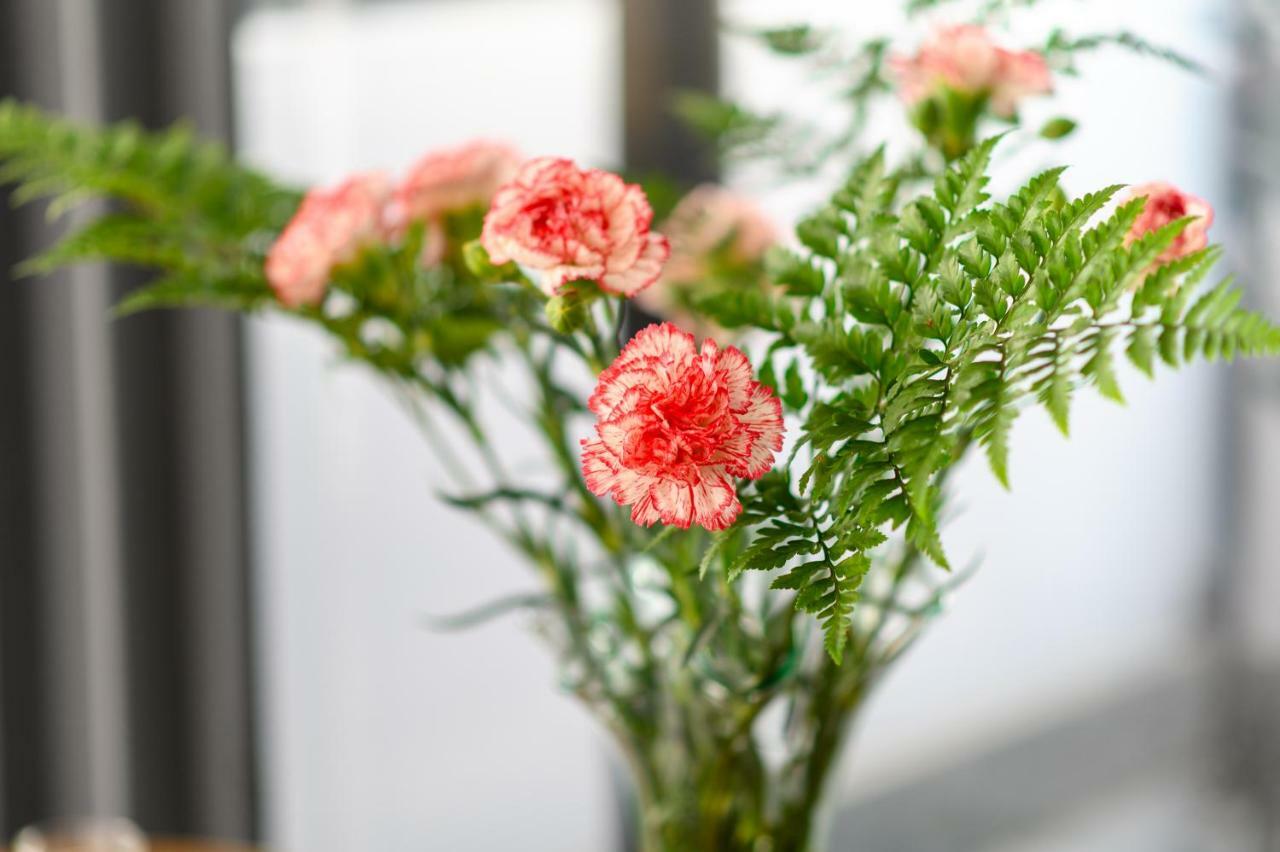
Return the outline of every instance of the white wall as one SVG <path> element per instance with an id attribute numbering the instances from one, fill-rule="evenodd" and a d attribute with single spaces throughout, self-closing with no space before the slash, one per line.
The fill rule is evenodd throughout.
<path id="1" fill-rule="evenodd" d="M 601 738 L 584 712 L 555 688 L 555 666 L 540 643 L 517 618 L 466 634 L 441 635 L 423 629 L 423 615 L 451 613 L 533 585 L 522 566 L 466 518 L 440 507 L 433 494 L 445 485 L 413 426 L 377 384 L 355 367 L 339 365 L 325 340 L 285 319 L 253 322 L 249 343 L 252 386 L 255 534 L 260 596 L 259 643 L 265 699 L 266 821 L 270 846 L 290 852 L 529 850 L 604 849 L 612 846 L 615 813 Z M 619 159 L 615 17 L 608 2 L 491 0 L 341 11 L 254 14 L 244 22 L 235 43 L 241 149 L 252 162 L 298 182 L 325 181 L 352 169 L 405 167 L 420 152 L 482 134 L 511 139 L 529 154 L 563 153 L 592 162 Z"/>
<path id="2" fill-rule="evenodd" d="M 613 813 L 600 738 L 584 713 L 554 689 L 554 670 L 543 648 L 516 620 L 457 637 L 421 630 L 420 614 L 451 611 L 529 585 L 518 565 L 479 531 L 432 501 L 438 478 L 410 424 L 363 373 L 335 361 L 321 339 L 284 321 L 255 322 L 251 338 L 261 641 L 266 707 L 268 823 L 272 843 L 287 852 L 610 848 Z M 1013 450 L 1014 496 L 1003 493 L 979 463 L 960 476 L 963 514 L 944 535 L 955 562 L 985 552 L 985 568 L 873 702 L 844 781 L 851 794 L 909 776 L 1185 662 L 1214 541 L 1210 523 L 1218 434 L 1214 390 L 1224 373 L 1199 367 L 1154 384 L 1127 374 L 1128 410 L 1081 395 L 1069 444 L 1036 412 L 1022 419 Z M 601 0 L 470 0 L 349 12 L 258 14 L 248 20 L 236 40 L 242 145 L 251 160 L 298 181 L 328 180 L 351 168 L 403 166 L 420 150 L 482 134 L 512 137 L 530 153 L 560 152 L 605 164 L 618 161 L 619 87 L 615 4 Z M 1060 111 L 1091 117 L 1076 139 L 1054 150 L 1047 161 L 1072 163 L 1072 188 L 1164 177 L 1223 203 L 1219 154 L 1225 129 L 1222 78 L 1206 84 L 1156 64 L 1106 53 L 1083 80 L 1064 83 Z M 1207 1 L 1133 0 L 1127 3 L 1049 3 L 1043 7 L 1080 18 L 1078 32 L 1125 26 L 1218 60 L 1225 52 Z M 772 61 L 734 41 L 724 60 L 728 87 L 754 98 L 805 96 L 806 84 L 775 80 Z M 790 21 L 812 12 L 864 30 L 877 22 L 872 4 L 793 0 L 784 11 Z M 771 194 L 770 209 L 799 213 L 821 195 L 802 183 Z M 762 18 L 780 7 L 763 1 L 726 3 L 728 14 Z"/>

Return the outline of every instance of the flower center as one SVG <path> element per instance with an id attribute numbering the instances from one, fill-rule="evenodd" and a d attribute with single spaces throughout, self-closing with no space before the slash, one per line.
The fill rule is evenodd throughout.
<path id="1" fill-rule="evenodd" d="M 1171 221 L 1181 218 L 1187 214 L 1187 208 L 1184 198 L 1175 193 L 1168 193 L 1149 200 L 1149 204 L 1153 207 L 1160 219 L 1164 221 Z"/>
<path id="2" fill-rule="evenodd" d="M 726 391 L 700 370 L 695 369 L 678 378 L 664 394 L 655 395 L 643 409 L 651 418 L 644 428 L 629 436 L 625 450 L 625 462 L 629 467 L 667 470 L 710 464 L 732 434 L 734 423 L 729 411 Z"/>
<path id="3" fill-rule="evenodd" d="M 586 206 L 578 196 L 557 195 L 543 197 L 534 201 L 526 208 L 531 216 L 533 233 L 536 239 L 543 242 L 558 242 L 565 244 L 580 242 L 592 242 L 593 236 L 604 232 L 607 224 L 602 210 L 596 206 Z"/>

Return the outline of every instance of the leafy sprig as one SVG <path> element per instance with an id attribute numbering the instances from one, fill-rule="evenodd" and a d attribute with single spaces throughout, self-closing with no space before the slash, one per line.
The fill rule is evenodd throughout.
<path id="1" fill-rule="evenodd" d="M 1181 219 L 1133 241 L 1127 237 L 1145 202 L 1141 198 L 1112 207 L 1119 185 L 1065 201 L 1058 168 L 1043 172 L 1003 202 L 992 202 L 985 188 L 995 138 L 977 147 L 937 178 L 933 190 L 895 207 L 896 184 L 880 151 L 857 166 L 848 185 L 796 231 L 807 251 L 789 256 L 781 281 L 791 292 L 796 321 L 780 329 L 770 360 L 792 359 L 794 375 L 809 374 L 813 380 L 783 398 L 802 419 L 806 460 L 793 490 L 764 489 L 755 501 L 761 521 L 731 570 L 776 570 L 775 588 L 797 590 L 796 605 L 823 620 L 829 653 L 839 659 L 868 559 L 893 529 L 904 528 L 907 541 L 942 567 L 949 565 L 936 524 L 943 476 L 974 441 L 984 449 L 995 476 L 1009 485 L 1009 431 L 1026 404 L 1042 404 L 1065 435 L 1069 429 L 1071 404 L 1079 387 L 1092 385 L 1109 398 L 1121 399 L 1114 359 L 1121 348 L 1144 372 L 1152 372 L 1157 357 L 1175 367 L 1196 356 L 1211 358 L 1280 353 L 1280 330 L 1257 314 L 1238 308 L 1239 296 L 1227 280 L 1200 296 L 1194 293 L 1218 257 L 1217 249 L 1205 249 L 1170 264 L 1158 261 L 1190 221 Z"/>
<path id="2" fill-rule="evenodd" d="M 1208 70 L 1201 62 L 1183 52 L 1171 47 L 1154 43 L 1134 33 L 1127 31 L 1097 33 L 1081 36 L 1071 36 L 1061 29 L 1054 29 L 1041 51 L 1062 72 L 1074 75 L 1080 73 L 1076 59 L 1080 54 L 1108 47 L 1118 47 L 1137 55 L 1162 61 L 1188 72 L 1201 75 L 1207 74 Z"/>
<path id="3" fill-rule="evenodd" d="M 300 198 L 299 194 L 233 162 L 221 146 L 198 140 L 189 129 L 181 126 L 159 133 L 147 133 L 131 121 L 103 128 L 90 128 L 50 116 L 37 108 L 9 100 L 0 103 L 0 182 L 15 182 L 14 203 L 46 200 L 51 218 L 93 199 L 109 202 L 111 212 L 66 235 L 58 244 L 22 267 L 26 273 L 44 273 L 75 262 L 106 261 L 153 268 L 163 273 L 150 287 L 134 292 L 120 308 L 126 311 L 163 305 L 208 304 L 249 311 L 270 301 L 271 293 L 262 274 L 262 254 L 271 236 L 289 219 Z"/>

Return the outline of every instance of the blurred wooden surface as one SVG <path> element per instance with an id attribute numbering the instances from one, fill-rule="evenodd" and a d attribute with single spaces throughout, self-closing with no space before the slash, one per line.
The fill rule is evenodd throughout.
<path id="1" fill-rule="evenodd" d="M 254 852 L 254 848 L 238 844 L 209 841 L 158 838 L 150 841 L 149 852 Z"/>
<path id="2" fill-rule="evenodd" d="M 149 841 L 148 852 L 262 852 L 251 847 L 232 843 L 171 838 L 154 838 Z M 10 852 L 9 847 L 0 847 L 0 852 Z"/>

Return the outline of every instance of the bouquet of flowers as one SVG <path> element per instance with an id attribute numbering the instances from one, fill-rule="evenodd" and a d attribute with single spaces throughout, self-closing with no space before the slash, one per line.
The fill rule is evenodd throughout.
<path id="1" fill-rule="evenodd" d="M 816 844 L 815 815 L 851 720 L 877 681 L 917 638 L 954 581 L 939 524 L 949 472 L 970 452 L 980 452 L 1007 485 L 1009 434 L 1021 409 L 1042 404 L 1065 434 L 1074 395 L 1086 386 L 1119 401 L 1116 360 L 1125 356 L 1146 374 L 1193 359 L 1280 353 L 1280 329 L 1242 308 L 1228 281 L 1202 288 L 1220 254 L 1207 240 L 1212 208 L 1171 185 L 1113 186 L 1070 198 L 1055 167 L 1032 176 L 1008 197 L 990 198 L 987 179 L 1002 142 L 989 130 L 1016 127 L 1023 99 L 1047 96 L 1080 52 L 1111 42 L 1160 53 L 1131 35 L 1071 39 L 1057 32 L 1038 50 L 1007 50 L 981 25 L 941 27 L 911 54 L 878 39 L 844 54 L 834 35 L 803 26 L 755 34 L 775 49 L 851 79 L 849 130 L 825 139 L 785 115 L 761 116 L 733 103 L 691 96 L 680 109 L 715 136 L 727 156 L 764 158 L 788 173 L 844 163 L 846 179 L 783 241 L 753 203 L 720 186 L 695 187 L 658 221 L 645 189 L 613 173 L 554 157 L 525 158 L 508 145 L 483 140 L 428 154 L 398 179 L 366 173 L 301 194 L 243 166 L 182 130 L 80 127 L 11 101 L 0 106 L 0 162 L 18 200 L 50 197 L 55 211 L 94 197 L 114 202 L 26 267 L 34 273 L 93 259 L 154 268 L 159 276 L 123 300 L 120 311 L 207 304 L 242 312 L 279 311 L 318 328 L 405 401 L 452 480 L 443 500 L 491 528 L 541 579 L 541 593 L 498 602 L 464 621 L 527 608 L 563 663 L 563 680 L 612 732 L 634 780 L 645 850 L 807 850 Z M 522 371 L 529 397 L 505 400 L 539 437 L 546 464 L 514 468 L 493 435 L 476 369 L 497 359 Z M 898 95 L 919 144 L 899 154 L 863 145 L 865 108 L 872 99 Z M 1070 133 L 1075 122 L 1056 118 L 1039 132 L 1049 140 Z M 668 321 L 637 322 L 643 311 Z"/>

